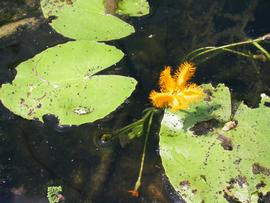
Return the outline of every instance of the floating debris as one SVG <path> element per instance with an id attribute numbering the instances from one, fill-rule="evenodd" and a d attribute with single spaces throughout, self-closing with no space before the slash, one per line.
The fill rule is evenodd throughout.
<path id="1" fill-rule="evenodd" d="M 225 124 L 222 129 L 224 131 L 228 131 L 235 128 L 237 125 L 237 121 L 233 121 L 235 120 L 231 121 L 230 121 L 226 123 Z"/>
<path id="2" fill-rule="evenodd" d="M 85 115 L 90 113 L 93 112 L 94 109 L 92 108 L 82 107 L 78 107 L 74 109 L 73 112 L 79 115 Z"/>

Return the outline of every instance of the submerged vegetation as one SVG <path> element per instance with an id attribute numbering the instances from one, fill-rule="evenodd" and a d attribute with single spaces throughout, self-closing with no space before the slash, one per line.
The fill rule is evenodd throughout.
<path id="1" fill-rule="evenodd" d="M 228 52 L 234 54 L 254 60 L 259 60 L 265 62 L 270 60 L 270 55 L 268 51 L 262 46 L 258 43 L 266 42 L 270 40 L 270 34 L 266 34 L 266 35 L 259 37 L 255 39 L 250 39 L 245 41 L 228 44 L 216 47 L 214 46 L 209 46 L 200 48 L 193 51 L 186 55 L 184 58 L 193 61 L 201 57 L 203 58 L 203 61 L 208 60 L 212 57 L 222 52 Z M 255 46 L 260 53 L 252 53 L 249 51 L 244 50 L 242 51 L 236 49 L 242 46 L 248 46 L 246 45 L 251 45 Z"/>
<path id="2" fill-rule="evenodd" d="M 64 198 L 62 194 L 61 195 L 62 191 L 62 187 L 60 186 L 49 186 L 47 190 L 47 197 L 49 201 L 49 203 L 58 203 L 64 200 Z"/>

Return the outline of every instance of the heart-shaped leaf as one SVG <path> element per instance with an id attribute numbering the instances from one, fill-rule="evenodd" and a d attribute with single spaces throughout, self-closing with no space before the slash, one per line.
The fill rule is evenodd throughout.
<path id="1" fill-rule="evenodd" d="M 28 60 L 20 64 L 17 68 L 17 74 L 15 80 L 10 84 L 4 84 L 0 90 L 0 97 L 3 104 L 13 112 L 27 119 L 37 119 L 42 121 L 42 116 L 48 114 L 53 114 L 57 116 L 61 125 L 78 125 L 96 120 L 102 118 L 117 108 L 132 92 L 135 88 L 137 82 L 132 78 L 114 75 L 92 75 L 116 63 L 123 57 L 123 53 L 115 47 L 96 42 L 82 41 L 75 41 L 59 45 L 48 49 Z"/>

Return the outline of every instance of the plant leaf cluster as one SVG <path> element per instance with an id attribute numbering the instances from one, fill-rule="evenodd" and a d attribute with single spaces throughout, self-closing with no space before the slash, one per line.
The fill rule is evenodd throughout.
<path id="1" fill-rule="evenodd" d="M 62 188 L 61 186 L 49 186 L 47 189 L 47 197 L 49 201 L 49 203 L 58 203 L 60 201 L 59 199 L 60 195 L 59 197 L 60 194 L 61 196 Z"/>
<path id="2" fill-rule="evenodd" d="M 41 0 L 40 4 L 45 17 L 52 19 L 50 25 L 58 32 L 64 36 L 75 40 L 49 48 L 38 54 L 32 58 L 16 66 L 17 74 L 12 84 L 3 84 L 0 90 L 0 96 L 2 103 L 14 113 L 28 119 L 35 119 L 43 121 L 43 116 L 47 114 L 53 114 L 58 117 L 60 125 L 78 125 L 100 119 L 115 110 L 132 93 L 136 86 L 136 80 L 129 77 L 113 75 L 95 75 L 99 72 L 115 64 L 123 58 L 124 54 L 117 48 L 96 41 L 105 41 L 122 38 L 131 34 L 134 32 L 134 28 L 116 16 L 106 13 L 106 5 L 107 1 L 99 0 L 73 0 L 69 1 L 57 0 Z M 146 0 L 139 0 L 133 1 L 123 0 L 119 2 L 119 13 L 134 16 L 145 15 L 149 13 L 149 6 Z"/>

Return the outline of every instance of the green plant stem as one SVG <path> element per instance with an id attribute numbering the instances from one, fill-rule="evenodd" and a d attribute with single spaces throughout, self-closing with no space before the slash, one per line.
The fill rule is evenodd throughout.
<path id="1" fill-rule="evenodd" d="M 205 47 L 199 48 L 195 50 L 194 50 L 186 55 L 184 58 L 184 60 L 186 60 L 191 56 L 203 50 L 210 50 L 214 48 L 217 48 L 212 46 L 211 46 L 209 47 Z"/>
<path id="2" fill-rule="evenodd" d="M 130 124 L 120 129 L 113 133 L 113 136 L 115 136 L 125 133 L 129 131 L 133 128 L 139 125 L 143 124 L 145 119 L 143 118 Z"/>
<path id="3" fill-rule="evenodd" d="M 112 134 L 117 135 L 119 135 L 125 133 L 129 131 L 133 128 L 134 128 L 139 125 L 142 125 L 145 121 L 145 120 L 149 115 L 150 112 L 147 112 L 143 117 L 143 118 L 132 123 L 118 130 L 114 133 Z"/>
<path id="4" fill-rule="evenodd" d="M 261 39 L 256 39 L 254 40 L 249 40 L 242 42 L 235 43 L 221 46 L 220 47 L 216 47 L 211 49 L 209 49 L 205 51 L 201 52 L 198 54 L 194 56 L 190 59 L 191 61 L 200 56 L 214 51 L 223 50 L 227 48 L 229 48 L 242 45 L 253 43 L 255 41 L 261 41 Z"/>
<path id="5" fill-rule="evenodd" d="M 265 49 L 257 42 L 253 42 L 253 45 L 258 48 L 261 52 L 265 54 L 265 55 L 268 59 L 269 60 L 270 60 L 270 56 L 269 52 Z"/>
<path id="6" fill-rule="evenodd" d="M 117 130 L 111 134 L 110 140 L 111 140 L 118 137 L 122 134 L 126 133 L 130 131 L 134 128 L 140 125 L 144 125 L 145 121 L 147 120 L 149 116 L 153 116 L 151 115 L 156 112 L 156 109 L 152 108 L 151 108 L 147 110 L 146 109 L 144 116 L 140 119 L 122 128 L 118 130 Z"/>
<path id="7" fill-rule="evenodd" d="M 188 54 L 185 58 L 187 58 L 190 56 L 195 54 L 195 56 L 192 56 L 189 60 L 191 61 L 198 57 L 203 55 L 206 54 L 216 51 L 220 50 L 229 51 L 234 53 L 239 54 L 243 56 L 249 57 L 251 57 L 246 54 L 242 52 L 240 52 L 230 49 L 230 48 L 238 46 L 240 46 L 248 44 L 255 44 L 265 40 L 269 38 L 269 34 L 262 37 L 257 38 L 253 40 L 251 39 L 241 42 L 234 43 L 221 46 L 217 47 L 205 47 L 197 49 L 194 51 Z M 267 53 L 269 56 L 269 53 L 264 49 L 263 49 L 256 47 L 260 50 L 265 54 Z"/>
<path id="8" fill-rule="evenodd" d="M 253 56 L 249 54 L 247 54 L 243 52 L 237 51 L 232 49 L 226 48 L 222 49 L 222 50 L 236 54 L 244 57 L 251 58 L 253 59 Z"/>
<path id="9" fill-rule="evenodd" d="M 143 171 L 145 159 L 145 157 L 147 146 L 148 141 L 151 127 L 153 117 L 153 113 L 152 111 L 150 117 L 149 115 L 149 120 L 147 125 L 148 125 L 147 127 L 145 139 L 143 150 L 141 161 L 140 169 L 139 172 L 137 180 L 134 187 L 134 191 L 138 191 L 139 188 L 141 184 L 142 173 Z"/>

